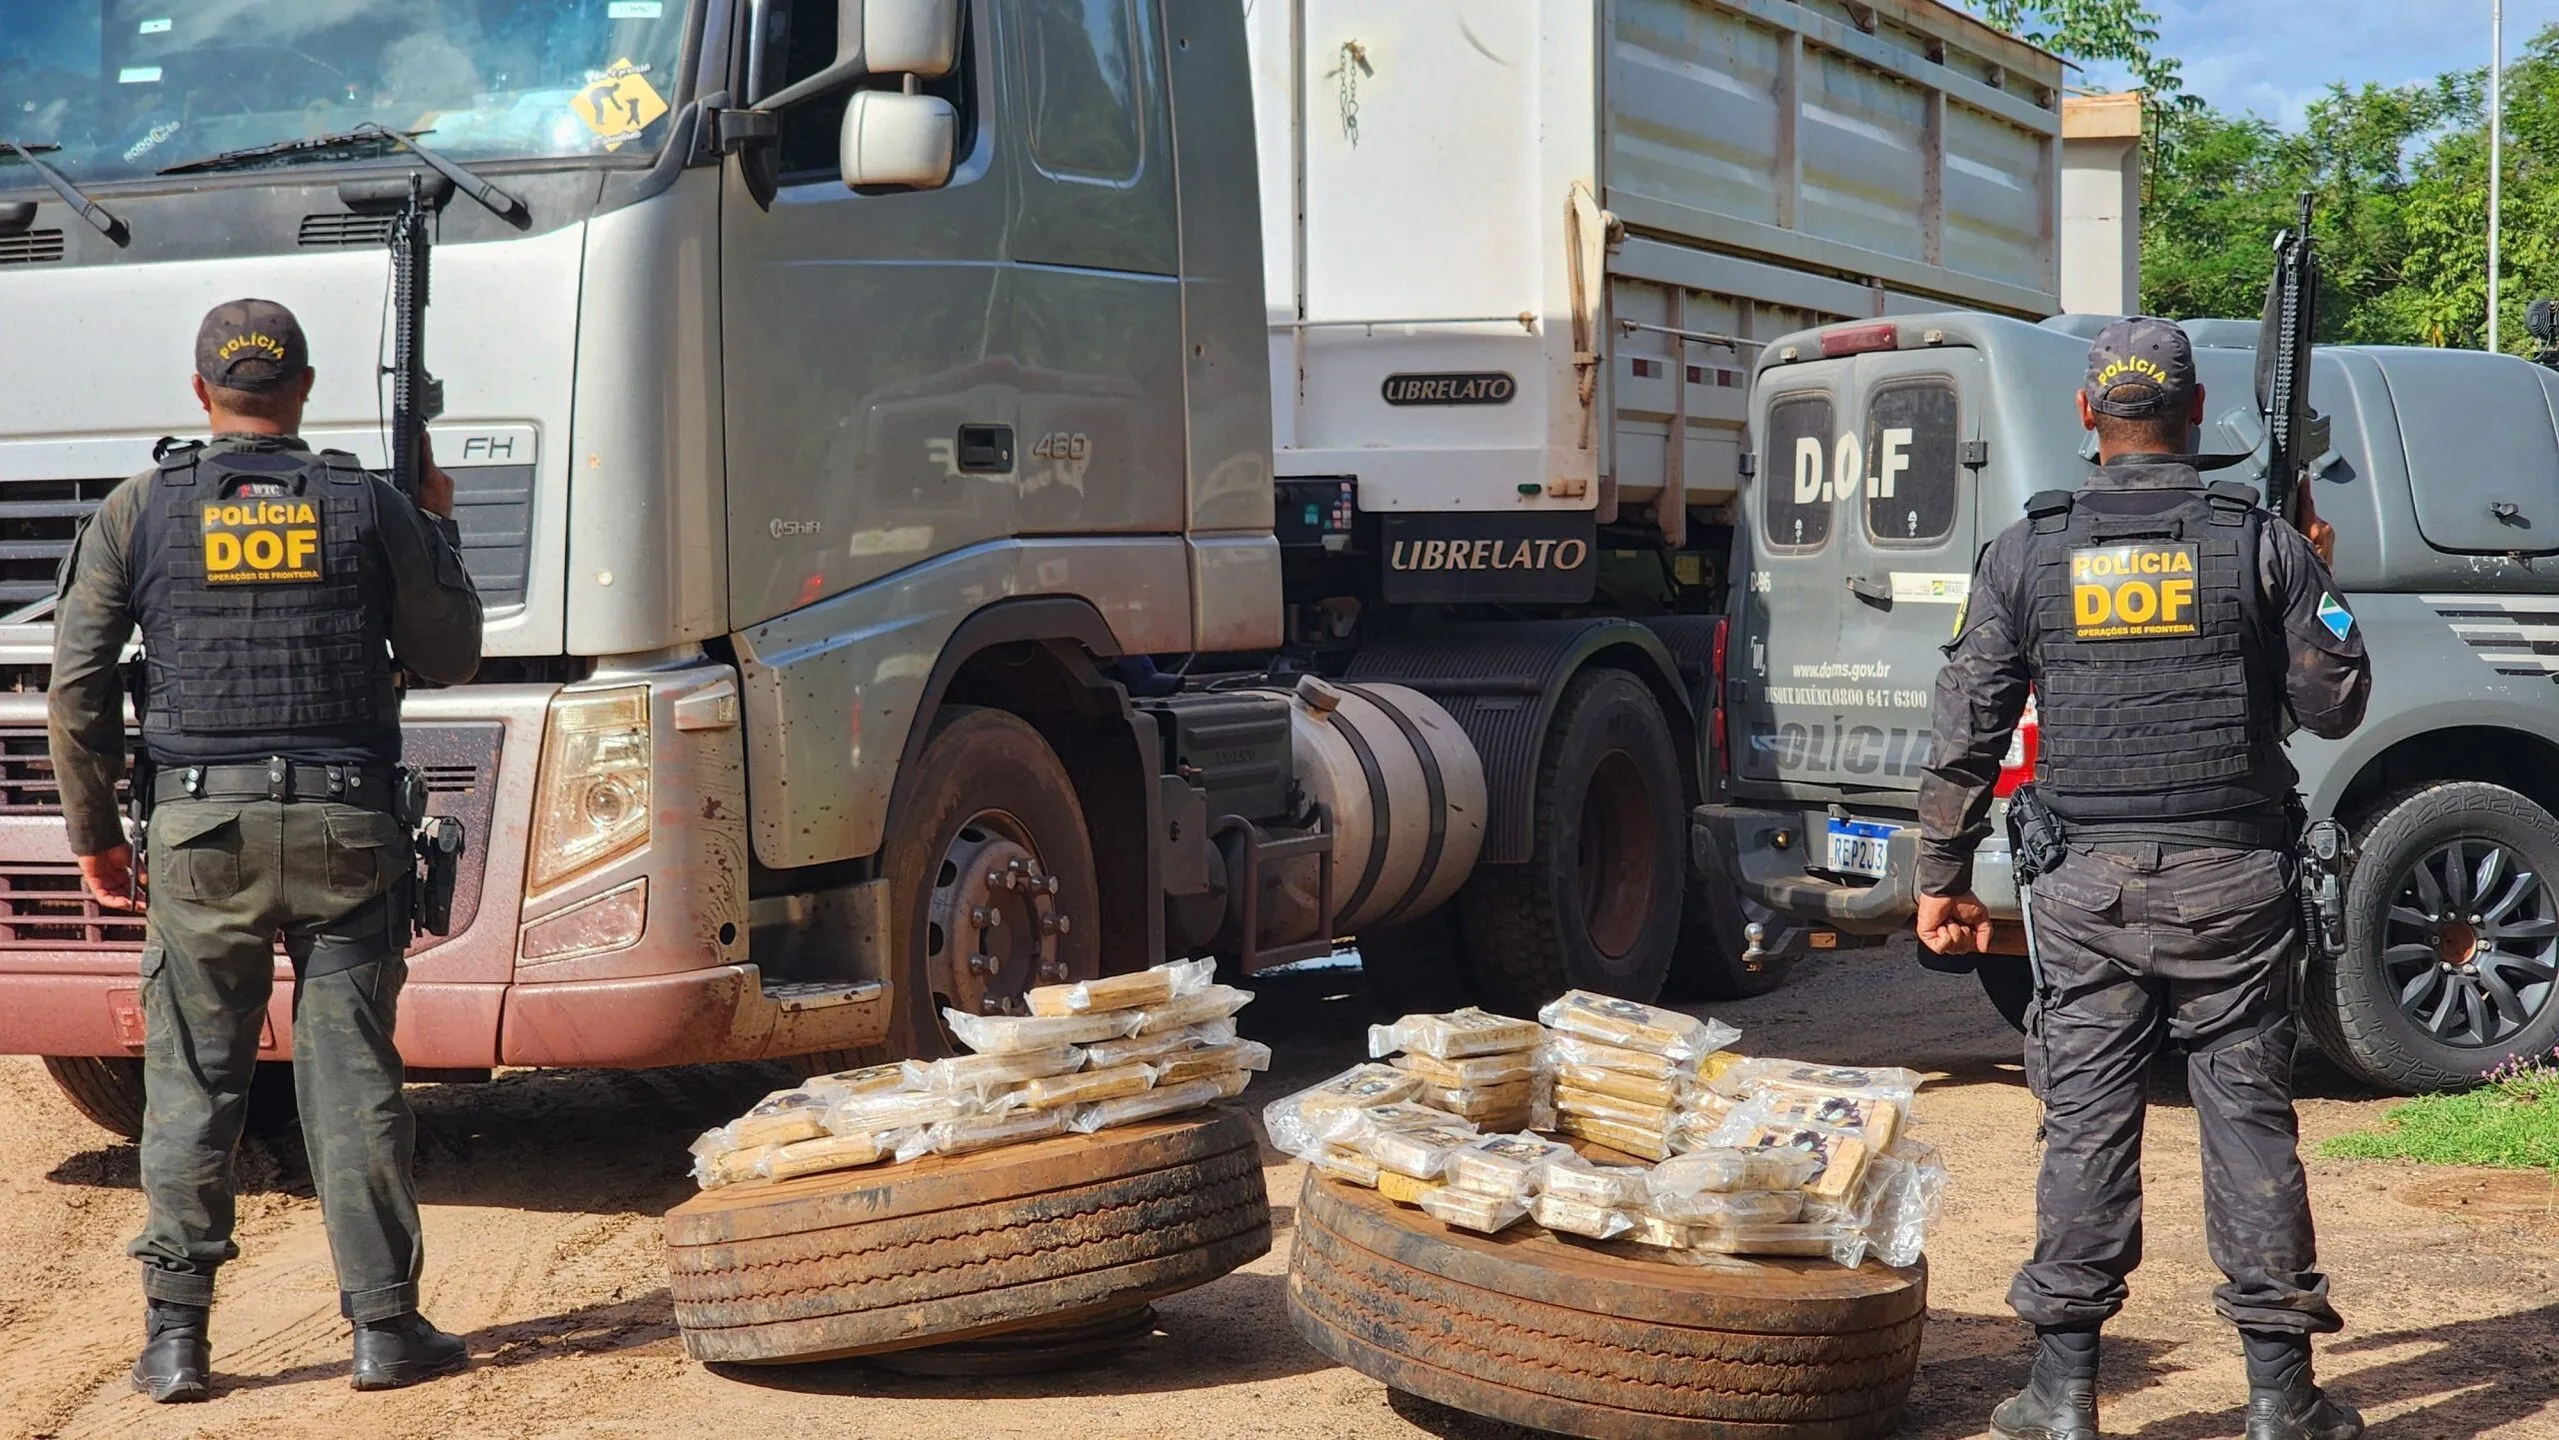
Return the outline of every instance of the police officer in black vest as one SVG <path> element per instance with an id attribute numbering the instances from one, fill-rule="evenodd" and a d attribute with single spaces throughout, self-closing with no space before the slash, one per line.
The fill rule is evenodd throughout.
<path id="1" fill-rule="evenodd" d="M 393 1034 L 410 928 L 411 831 L 400 815 L 400 702 L 393 660 L 432 682 L 461 683 L 478 667 L 482 608 L 458 554 L 451 479 L 430 464 L 416 505 L 341 452 L 313 452 L 296 436 L 314 377 L 296 318 L 274 302 L 245 300 L 216 307 L 198 333 L 195 390 L 215 433 L 210 444 L 177 447 L 111 493 L 82 531 L 64 568 L 50 694 L 50 745 L 73 849 L 92 896 L 109 910 L 136 907 L 136 870 L 114 799 L 125 765 L 121 652 L 138 627 L 144 646 L 140 788 L 147 793 L 148 932 L 142 959 L 146 1102 L 140 1166 L 149 1219 L 130 1250 L 143 1264 L 147 1339 L 131 1380 L 155 1401 L 203 1400 L 209 1393 L 208 1319 L 218 1266 L 235 1256 L 231 1175 L 281 939 L 294 975 L 292 1050 L 301 1121 L 354 1344 L 353 1385 L 388 1389 L 464 1367 L 465 1347 L 418 1315 L 423 1250 L 411 1171 L 414 1129 Z"/>
<path id="2" fill-rule="evenodd" d="M 2038 1241 L 2009 1298 L 2040 1339 L 2028 1389 L 1996 1408 L 1991 1433 L 2006 1440 L 2096 1440 L 2098 1329 L 2121 1308 L 2141 1252 L 2140 1152 L 2147 1070 L 2168 1034 L 2183 1043 L 2201 1135 L 2209 1252 L 2226 1277 L 2215 1307 L 2240 1330 L 2250 1382 L 2247 1440 L 2353 1440 L 2362 1421 L 2312 1382 L 2311 1336 L 2340 1328 L 2319 1270 L 2291 1096 L 2297 915 L 2289 806 L 2297 776 L 2281 746 L 2293 726 L 2337 738 L 2361 722 L 2370 682 L 2362 636 L 2325 568 L 2332 539 L 2302 493 L 2303 533 L 2260 510 L 2248 486 L 2205 483 L 2187 450 L 2205 400 L 2182 329 L 2140 316 L 2107 326 L 2092 346 L 2080 417 L 2098 436 L 2101 463 L 2078 491 L 2041 493 L 1979 556 L 1964 617 L 1935 686 L 1932 762 L 1921 783 L 1920 937 L 1941 954 L 1988 950 L 1992 927 L 1971 882 L 2002 759 L 2030 693 L 2038 705 L 2041 747 L 2035 793 L 2059 822 L 2067 850 L 2032 886 L 2030 932 L 2042 975 L 2028 1043 L 2028 1078 L 2045 1105 L 2046 1151 L 2038 1192 Z"/>

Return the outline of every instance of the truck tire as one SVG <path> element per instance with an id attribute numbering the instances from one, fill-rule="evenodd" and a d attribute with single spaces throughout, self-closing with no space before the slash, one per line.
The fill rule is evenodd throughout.
<path id="1" fill-rule="evenodd" d="M 1668 724 L 1649 688 L 1626 672 L 1596 668 L 1577 675 L 1564 690 L 1544 739 L 1532 810 L 1533 849 L 1526 864 L 1478 867 L 1460 895 L 1470 981 L 1484 1004 L 1525 1016 L 1569 988 L 1648 1002 L 1660 993 L 1671 964 L 1686 884 L 1684 786 Z"/>
<path id="2" fill-rule="evenodd" d="M 1298 1208 L 1288 1292 L 1290 1318 L 1301 1337 L 1321 1353 L 1392 1387 L 1459 1410 L 1539 1430 L 1603 1440 L 1681 1437 L 1860 1440 L 1892 1434 L 1915 1376 L 1926 1313 L 1926 1268 L 1894 1270 L 1873 1261 L 1852 1272 L 1824 1260 L 1743 1260 L 1697 1268 L 1562 1240 L 1525 1224 L 1496 1237 L 1454 1230 L 1375 1194 L 1310 1175 Z"/>
<path id="3" fill-rule="evenodd" d="M 120 1057 L 42 1057 L 46 1070 L 71 1105 L 98 1126 L 129 1141 L 140 1139 L 144 1108 L 143 1066 L 140 1060 Z"/>
<path id="4" fill-rule="evenodd" d="M 941 712 L 892 812 L 884 850 L 903 970 L 893 978 L 897 997 L 889 1046 L 899 1057 L 947 1055 L 952 1045 L 938 1012 L 947 1005 L 977 1012 L 1018 1008 L 1021 994 L 1034 986 L 1093 978 L 1099 974 L 1098 881 L 1082 804 L 1066 769 L 1043 737 L 1017 715 L 983 707 L 949 706 Z M 995 912 L 1002 923 L 979 928 L 968 917 L 978 911 Z M 973 971 L 967 962 L 978 955 L 993 962 L 987 974 Z"/>
<path id="5" fill-rule="evenodd" d="M 2475 781 L 2424 785 L 2381 802 L 2357 825 L 2357 854 L 2346 890 L 2346 952 L 2340 961 L 2314 955 L 2303 1010 L 2309 1032 L 2335 1063 L 2378 1087 L 2407 1093 L 2467 1087 L 2510 1057 L 2548 1055 L 2559 1037 L 2559 819 L 2517 791 Z"/>
<path id="6" fill-rule="evenodd" d="M 1381 1008 L 1396 1014 L 1443 1012 L 1467 1004 L 1467 988 L 1456 906 L 1451 903 L 1413 921 L 1398 925 L 1372 928 L 1355 937 L 1364 976 L 1372 996 Z"/>
<path id="7" fill-rule="evenodd" d="M 72 1106 L 98 1126 L 127 1140 L 138 1140 L 142 1135 L 145 1094 L 142 1062 L 132 1057 L 42 1057 L 47 1071 Z M 258 1062 L 245 1111 L 249 1131 L 263 1135 L 283 1133 L 298 1127 L 298 1110 L 290 1062 Z"/>
<path id="8" fill-rule="evenodd" d="M 1268 1252 L 1270 1215 L 1255 1132 L 1239 1115 L 1213 1109 L 1202 1114 L 954 1157 L 722 1188 L 696 1196 L 668 1213 L 665 1224 L 673 1308 L 689 1355 L 700 1361 L 760 1364 L 828 1359 L 966 1340 L 1105 1314 L 1208 1282 Z"/>

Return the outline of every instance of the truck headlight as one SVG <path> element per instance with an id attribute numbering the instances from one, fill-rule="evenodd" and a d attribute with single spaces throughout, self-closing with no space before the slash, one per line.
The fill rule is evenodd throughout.
<path id="1" fill-rule="evenodd" d="M 528 891 L 538 893 L 646 844 L 650 836 L 650 693 L 645 686 L 560 694 L 551 701 L 542 751 L 529 862 Z"/>

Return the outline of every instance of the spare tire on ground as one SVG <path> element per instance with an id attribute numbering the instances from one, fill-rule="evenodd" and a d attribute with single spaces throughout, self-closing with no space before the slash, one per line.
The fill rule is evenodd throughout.
<path id="1" fill-rule="evenodd" d="M 1823 1260 L 1731 1259 L 1694 1267 L 1561 1240 L 1525 1220 L 1493 1237 L 1458 1231 L 1366 1190 L 1310 1176 L 1299 1207 L 1288 1294 L 1293 1325 L 1316 1350 L 1389 1386 L 1473 1414 L 1592 1440 L 1765 1436 L 1772 1440 L 1868 1440 L 1894 1432 L 1916 1371 L 1926 1310 L 1925 1266 L 1896 1270 L 1871 1261 L 1853 1272 Z"/>
<path id="2" fill-rule="evenodd" d="M 723 1188 L 695 1196 L 666 1216 L 671 1291 L 687 1354 L 705 1362 L 778 1363 L 838 1358 L 968 1340 L 1122 1311 L 1224 1275 L 1270 1250 L 1270 1218 L 1257 1144 L 1249 1124 L 1232 1113 L 1212 1112 L 959 1156 Z"/>

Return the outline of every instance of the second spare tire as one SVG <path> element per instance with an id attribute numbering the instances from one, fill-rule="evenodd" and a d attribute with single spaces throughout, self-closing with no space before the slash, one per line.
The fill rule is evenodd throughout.
<path id="1" fill-rule="evenodd" d="M 688 1356 L 707 1362 L 774 1363 L 828 1359 L 972 1339 L 1119 1309 L 1208 1282 L 1269 1251 L 1270 1217 L 1257 1143 L 1249 1124 L 1230 1112 L 1211 1112 L 967 1155 L 718 1189 L 688 1200 L 666 1216 L 670 1288 Z"/>

